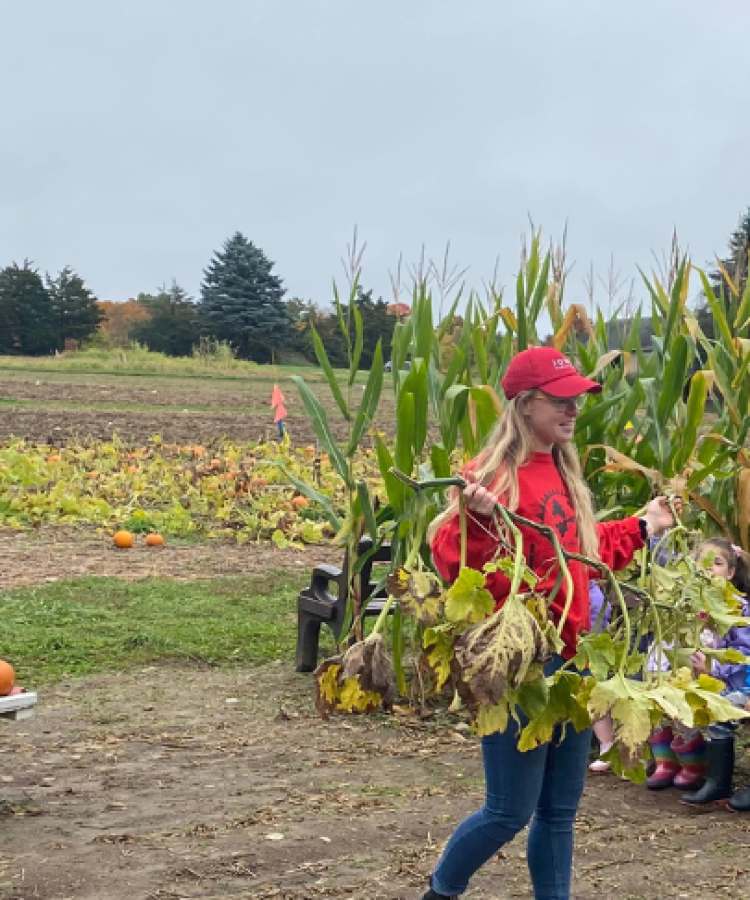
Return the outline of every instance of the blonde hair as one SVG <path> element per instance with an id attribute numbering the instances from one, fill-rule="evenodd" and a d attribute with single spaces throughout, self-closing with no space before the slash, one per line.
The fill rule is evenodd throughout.
<path id="1" fill-rule="evenodd" d="M 521 393 L 509 401 L 484 448 L 476 458 L 472 471 L 479 482 L 498 496 L 509 510 L 516 511 L 519 503 L 518 471 L 534 454 L 534 437 L 523 410 L 526 403 L 535 396 L 536 391 L 530 390 Z M 583 555 L 595 560 L 599 560 L 599 542 L 591 495 L 583 476 L 577 452 L 570 443 L 553 446 L 552 455 L 564 484 L 568 490 L 575 512 L 580 550 Z M 458 491 L 454 490 L 447 508 L 432 521 L 427 538 L 431 541 L 440 528 L 458 514 Z"/>

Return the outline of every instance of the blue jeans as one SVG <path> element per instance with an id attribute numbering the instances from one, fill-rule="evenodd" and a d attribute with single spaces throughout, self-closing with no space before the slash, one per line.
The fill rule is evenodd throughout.
<path id="1" fill-rule="evenodd" d="M 464 892 L 472 875 L 532 819 L 527 848 L 527 859 L 534 889 L 535 900 L 569 900 L 573 850 L 573 825 L 584 786 L 591 743 L 591 729 L 578 733 L 571 725 L 566 726 L 564 738 L 557 728 L 551 742 L 531 751 L 520 752 L 517 747 L 517 728 L 512 722 L 504 734 L 491 734 L 481 740 L 486 783 L 486 798 L 484 807 L 461 823 L 452 835 L 432 876 L 431 884 L 434 891 L 449 897 Z M 557 659 L 552 671 L 562 663 Z"/>

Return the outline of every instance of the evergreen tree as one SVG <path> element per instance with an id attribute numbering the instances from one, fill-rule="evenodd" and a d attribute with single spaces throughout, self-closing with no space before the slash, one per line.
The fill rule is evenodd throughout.
<path id="1" fill-rule="evenodd" d="M 741 216 L 739 224 L 730 237 L 728 245 L 729 252 L 727 257 L 721 261 L 724 269 L 738 289 L 741 298 L 746 287 L 748 275 L 748 250 L 750 246 L 750 207 L 745 214 Z M 718 268 L 709 274 L 709 280 L 716 296 L 723 299 L 725 305 L 729 306 L 732 294 L 724 273 Z M 703 331 L 709 339 L 714 337 L 714 329 L 713 316 L 704 298 L 696 310 L 696 315 Z"/>
<path id="2" fill-rule="evenodd" d="M 268 260 L 263 251 L 238 232 L 226 241 L 221 252 L 217 252 L 204 273 L 199 308 L 204 333 L 229 342 L 238 349 L 238 356 L 265 363 L 271 360 L 273 350 L 288 345 L 292 337 L 290 316 L 282 299 L 284 292 L 281 279 L 272 273 L 273 263 Z"/>
<path id="3" fill-rule="evenodd" d="M 56 345 L 59 350 L 64 349 L 66 339 L 72 339 L 79 342 L 88 338 L 97 330 L 104 316 L 96 298 L 80 277 L 67 265 L 54 280 L 48 273 L 46 280 L 52 311 L 52 319 L 56 333 Z"/>
<path id="4" fill-rule="evenodd" d="M 56 345 L 56 332 L 50 297 L 38 272 L 26 259 L 22 267 L 14 263 L 0 271 L 0 353 L 13 354 L 38 355 L 52 352 Z"/>
<path id="5" fill-rule="evenodd" d="M 171 288 L 162 287 L 157 295 L 140 293 L 136 301 L 147 310 L 148 316 L 134 325 L 130 332 L 130 338 L 146 345 L 151 350 L 173 356 L 189 356 L 199 336 L 197 307 L 192 298 L 173 280 Z"/>
<path id="6" fill-rule="evenodd" d="M 365 291 L 359 285 L 356 297 L 356 303 L 362 317 L 363 327 L 363 348 L 360 360 L 360 369 L 370 370 L 378 340 L 382 341 L 383 359 L 390 360 L 392 340 L 397 317 L 388 311 L 388 304 L 380 297 L 376 302 L 372 298 L 372 290 Z"/>

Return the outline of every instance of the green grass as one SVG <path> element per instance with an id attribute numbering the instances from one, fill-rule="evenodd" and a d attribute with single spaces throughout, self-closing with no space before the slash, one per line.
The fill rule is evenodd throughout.
<path id="1" fill-rule="evenodd" d="M 190 357 L 170 357 L 142 349 L 126 351 L 91 349 L 57 357 L 0 356 L 0 371 L 10 376 L 18 372 L 39 374 L 98 375 L 188 379 L 206 379 L 220 381 L 266 381 L 272 383 L 280 379 L 285 380 L 293 374 L 300 374 L 307 378 L 324 381 L 325 377 L 317 365 L 296 358 L 292 365 L 260 364 L 243 360 L 235 360 L 226 365 L 223 361 L 206 360 Z M 348 370 L 340 369 L 335 372 L 338 380 L 343 381 L 348 378 Z M 363 384 L 368 375 L 367 371 L 359 371 L 356 380 Z"/>
<path id="2" fill-rule="evenodd" d="M 124 671 L 157 661 L 196 661 L 217 667 L 251 666 L 278 659 L 292 664 L 296 640 L 296 597 L 301 585 L 300 577 L 283 572 L 270 572 L 264 576 L 222 578 L 181 583 L 161 578 L 129 583 L 113 578 L 86 578 L 69 580 L 30 589 L 16 589 L 0 597 L 0 656 L 12 662 L 20 682 L 29 687 L 51 683 L 63 678 L 109 671 Z"/>

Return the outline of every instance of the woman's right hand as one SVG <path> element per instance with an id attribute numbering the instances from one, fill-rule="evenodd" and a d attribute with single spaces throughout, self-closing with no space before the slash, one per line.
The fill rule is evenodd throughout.
<path id="1" fill-rule="evenodd" d="M 486 517 L 491 516 L 498 501 L 497 497 L 478 482 L 475 476 L 471 473 L 468 473 L 464 476 L 467 483 L 464 489 L 464 496 L 468 510 Z"/>

